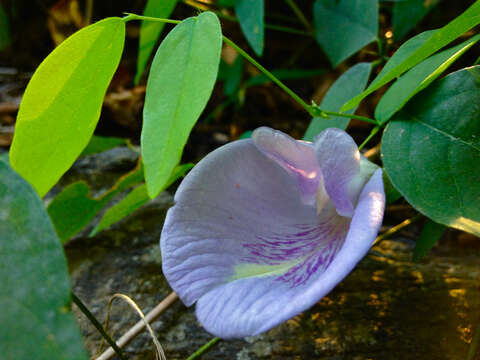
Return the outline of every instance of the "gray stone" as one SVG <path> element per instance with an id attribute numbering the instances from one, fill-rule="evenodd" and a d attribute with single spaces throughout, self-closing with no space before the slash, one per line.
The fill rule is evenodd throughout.
<path id="1" fill-rule="evenodd" d="M 331 359 L 393 359 L 464 359 L 475 327 L 480 319 L 480 267 L 479 242 L 471 242 L 465 247 L 452 236 L 434 249 L 421 263 L 412 263 L 411 258 L 415 241 L 402 237 L 384 241 L 373 249 L 352 273 L 329 294 L 310 309 L 262 335 L 241 340 L 221 341 L 205 354 L 201 359 Z M 71 272 L 74 291 L 101 321 L 105 319 L 108 300 L 114 293 L 122 293 L 131 297 L 146 313 L 170 293 L 170 287 L 162 275 L 160 251 L 158 243 L 165 213 L 172 202 L 172 196 L 166 192 L 157 199 L 111 228 L 100 233 L 95 238 L 78 237 L 65 246 Z M 212 338 L 196 320 L 193 308 L 188 309 L 177 301 L 152 325 L 165 350 L 168 360 L 184 359 Z M 113 305 L 110 320 L 110 330 L 118 337 L 128 330 L 139 318 L 133 310 L 117 299 Z M 130 359 L 154 359 L 152 341 L 145 332 L 125 348 Z M 100 335 L 78 310 L 74 307 L 89 353 L 95 355 L 101 343 Z M 74 168 L 88 178 L 91 173 L 96 182 L 102 176 L 88 166 L 100 166 L 110 180 L 112 168 L 103 162 L 92 161 L 91 165 Z"/>

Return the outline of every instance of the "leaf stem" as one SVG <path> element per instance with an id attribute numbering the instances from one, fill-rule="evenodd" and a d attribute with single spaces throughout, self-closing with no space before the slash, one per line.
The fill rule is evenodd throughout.
<path id="1" fill-rule="evenodd" d="M 120 349 L 116 343 L 104 329 L 103 327 L 93 314 L 89 310 L 83 302 L 71 291 L 72 300 L 82 312 L 89 320 L 100 333 L 113 349 L 120 359 L 127 360 L 127 358 L 124 354 L 122 350 Z"/>
<path id="2" fill-rule="evenodd" d="M 360 150 L 370 141 L 373 136 L 377 134 L 380 129 L 381 128 L 377 125 L 372 129 L 370 133 L 360 146 L 357 148 Z"/>
<path id="3" fill-rule="evenodd" d="M 309 32 L 313 31 L 313 27 L 305 16 L 301 10 L 295 3 L 293 0 L 285 0 L 286 4 L 290 7 L 297 17 L 302 23 Z"/>
<path id="4" fill-rule="evenodd" d="M 191 355 L 186 359 L 189 360 L 193 360 L 200 356 L 201 355 L 209 349 L 220 340 L 218 337 L 215 337 L 205 344 Z"/>
<path id="5" fill-rule="evenodd" d="M 160 22 L 166 23 L 177 24 L 181 23 L 181 20 L 175 20 L 163 18 L 160 18 L 145 16 L 126 12 L 123 14 L 128 15 L 123 18 L 124 23 L 133 20 L 144 20 Z"/>
<path id="6" fill-rule="evenodd" d="M 377 125 L 379 124 L 374 120 L 363 116 L 327 111 L 322 110 L 315 104 L 309 105 L 274 75 L 264 67 L 245 51 L 226 36 L 222 35 L 223 41 L 232 47 L 242 56 L 264 74 L 268 78 L 283 90 L 308 112 L 312 117 L 319 116 L 326 118 L 330 116 L 336 116 L 355 119 Z M 145 20 L 177 24 L 178 24 L 182 21 L 144 16 L 129 13 L 125 13 L 127 16 L 122 19 L 126 22 L 133 20 Z"/>

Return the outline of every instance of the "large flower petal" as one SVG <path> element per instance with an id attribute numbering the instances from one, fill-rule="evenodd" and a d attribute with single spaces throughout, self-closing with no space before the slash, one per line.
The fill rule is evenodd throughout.
<path id="1" fill-rule="evenodd" d="M 340 215 L 350 217 L 352 216 L 354 209 L 354 204 L 352 197 L 349 193 L 349 184 L 360 171 L 360 153 L 356 144 L 352 138 L 345 132 L 339 129 L 333 128 L 328 128 L 319 134 L 314 141 L 314 146 L 316 155 L 323 177 L 325 189 L 335 207 Z"/>
<path id="2" fill-rule="evenodd" d="M 254 277 L 246 278 L 217 287 L 207 293 L 198 300 L 196 312 L 198 319 L 208 331 L 220 337 L 231 338 L 258 334 L 268 330 L 282 322 L 309 308 L 329 292 L 347 275 L 368 251 L 372 244 L 381 225 L 385 203 L 381 170 L 377 170 L 363 189 L 353 216 L 348 233 L 342 247 L 335 255 L 332 261 L 324 271 L 320 271 L 311 276 L 308 282 L 293 287 L 287 282 L 278 281 L 278 277 L 274 276 Z"/>
<path id="3" fill-rule="evenodd" d="M 256 148 L 252 140 L 242 140 L 225 145 L 206 156 L 186 177 L 177 191 L 175 198 L 176 205 L 168 211 L 161 237 L 161 245 L 164 275 L 186 305 L 190 305 L 207 292 L 220 285 L 225 284 L 237 278 L 254 275 L 274 270 L 281 273 L 285 267 L 310 253 L 317 246 L 323 246 L 312 234 L 301 243 L 301 234 L 321 221 L 312 207 L 301 200 L 301 192 L 294 177 Z M 284 234 L 289 234 L 291 238 L 277 239 Z M 264 251 L 263 256 L 258 256 L 258 251 Z M 249 267 L 244 264 L 255 264 Z"/>
<path id="4" fill-rule="evenodd" d="M 312 143 L 295 140 L 282 132 L 266 127 L 260 127 L 253 131 L 252 135 L 252 139 L 255 144 L 265 155 L 274 160 L 288 172 L 293 175 L 296 179 L 302 195 L 302 199 L 307 203 L 314 204 L 318 186 L 320 177 L 321 178 L 319 165 L 316 159 L 314 149 Z"/>

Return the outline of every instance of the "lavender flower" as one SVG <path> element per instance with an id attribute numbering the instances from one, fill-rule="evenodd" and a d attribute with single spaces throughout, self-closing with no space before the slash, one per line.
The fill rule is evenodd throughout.
<path id="1" fill-rule="evenodd" d="M 319 134 L 313 143 L 298 141 L 281 132 L 263 127 L 253 131 L 252 139 L 235 141 L 212 152 L 201 161 L 182 182 L 175 196 L 176 204 L 168 212 L 161 238 L 161 245 L 164 273 L 169 283 L 188 307 L 197 301 L 196 314 L 206 330 L 219 337 L 232 338 L 255 335 L 266 331 L 312 306 L 336 286 L 368 251 L 377 235 L 383 216 L 385 201 L 381 169 L 361 156 L 353 139 L 341 129 L 328 129 Z"/>

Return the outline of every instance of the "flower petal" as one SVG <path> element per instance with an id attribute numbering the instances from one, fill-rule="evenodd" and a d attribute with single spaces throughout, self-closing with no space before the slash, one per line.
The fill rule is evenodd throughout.
<path id="1" fill-rule="evenodd" d="M 316 273 L 305 283 L 296 287 L 292 287 L 286 282 L 279 281 L 276 276 L 252 277 L 238 280 L 215 288 L 208 292 L 199 299 L 196 310 L 198 319 L 208 331 L 217 336 L 224 338 L 232 338 L 258 334 L 268 330 L 282 322 L 309 308 L 329 292 L 347 275 L 369 250 L 376 236 L 381 224 L 385 203 L 385 198 L 381 170 L 377 170 L 371 178 L 361 193 L 349 230 L 343 245 L 325 271 Z"/>
<path id="2" fill-rule="evenodd" d="M 284 133 L 267 127 L 260 127 L 253 131 L 252 135 L 252 139 L 257 147 L 266 155 L 275 161 L 296 178 L 299 187 L 302 194 L 302 199 L 307 203 L 314 204 L 320 176 L 320 169 L 317 161 L 312 143 L 296 140 Z"/>
<path id="3" fill-rule="evenodd" d="M 264 155 L 254 144 L 252 140 L 241 140 L 226 145 L 207 155 L 185 178 L 177 191 L 175 198 L 176 205 L 168 211 L 161 237 L 161 245 L 164 273 L 173 289 L 177 292 L 184 303 L 190 305 L 207 292 L 236 278 L 275 270 L 282 273 L 282 264 L 291 262 L 311 251 L 315 239 L 305 240 L 303 247 L 294 244 L 298 241 L 296 234 L 306 231 L 303 227 L 298 228 L 298 224 L 318 224 L 319 218 L 314 209 L 301 200 L 301 193 L 295 179 L 276 162 Z M 268 239 L 280 234 L 293 234 L 294 239 L 286 239 L 285 249 L 279 244 L 271 246 L 270 253 L 262 257 L 257 256 L 255 246 L 268 246 Z M 255 263 L 254 269 L 245 269 L 242 265 Z"/>
<path id="4" fill-rule="evenodd" d="M 343 130 L 333 128 L 329 128 L 320 133 L 314 140 L 314 146 L 317 160 L 319 164 L 323 177 L 325 189 L 340 216 L 352 217 L 354 211 L 355 201 L 354 197 L 358 197 L 359 193 L 355 194 L 351 194 L 349 190 L 349 185 L 355 177 L 360 171 L 360 161 L 361 157 L 357 146 L 353 139 Z"/>

